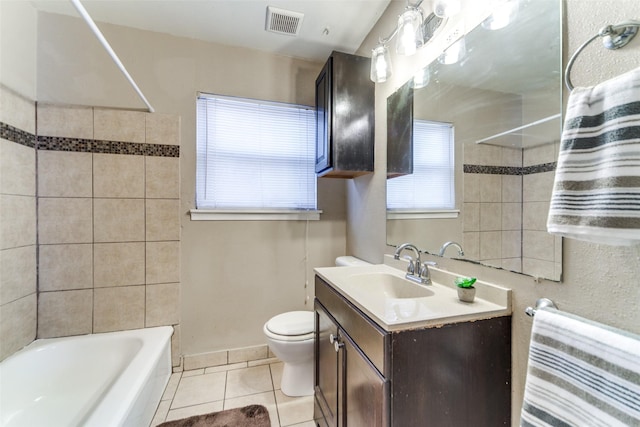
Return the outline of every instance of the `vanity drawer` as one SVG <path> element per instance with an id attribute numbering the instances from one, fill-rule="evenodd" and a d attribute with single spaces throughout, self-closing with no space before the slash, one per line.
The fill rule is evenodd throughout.
<path id="1" fill-rule="evenodd" d="M 315 281 L 315 292 L 316 298 L 327 310 L 335 319 L 372 363 L 377 368 L 379 372 L 386 376 L 385 367 L 385 361 L 389 361 L 384 348 L 391 348 L 388 344 L 389 335 L 365 315 L 356 307 L 340 295 L 328 284 L 321 277 L 316 276 Z"/>

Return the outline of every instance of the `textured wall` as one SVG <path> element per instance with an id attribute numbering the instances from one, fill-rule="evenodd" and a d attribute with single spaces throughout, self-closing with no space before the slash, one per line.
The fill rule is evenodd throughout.
<path id="1" fill-rule="evenodd" d="M 640 249 L 599 245 L 564 239 L 563 246 L 563 283 L 534 280 L 530 277 L 448 259 L 438 259 L 439 266 L 466 275 L 472 275 L 513 289 L 513 425 L 518 426 L 525 379 L 529 340 L 532 320 L 524 314 L 525 308 L 541 297 L 551 298 L 564 310 L 616 327 L 640 334 L 640 313 L 636 308 L 640 295 L 640 288 L 636 285 L 640 272 Z M 405 70 L 398 73 L 397 79 L 376 87 L 376 176 L 356 180 L 348 187 L 349 205 L 348 244 L 352 254 L 377 262 L 381 260 L 380 251 L 385 251 L 385 196 L 384 157 L 380 158 L 386 151 L 386 97 L 395 90 L 396 82 L 405 81 L 412 72 Z M 636 0 L 565 0 L 564 59 L 565 64 L 575 49 L 605 25 L 629 19 L 640 19 L 640 11 Z M 627 48 L 615 52 L 607 51 L 595 42 L 578 58 L 572 74 L 573 85 L 591 85 L 638 66 L 640 55 L 640 40 L 635 40 Z M 368 54 L 380 35 L 386 35 L 395 24 L 395 18 L 403 6 L 402 2 L 393 2 L 360 49 L 363 54 Z M 428 64 L 435 56 L 425 50 L 415 61 L 420 64 Z M 407 61 L 401 59 L 393 65 L 408 67 Z M 368 221 L 356 222 L 366 215 Z"/>

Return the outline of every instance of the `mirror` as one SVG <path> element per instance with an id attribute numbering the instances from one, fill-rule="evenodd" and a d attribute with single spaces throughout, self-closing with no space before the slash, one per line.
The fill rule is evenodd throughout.
<path id="1" fill-rule="evenodd" d="M 420 121 L 450 123 L 454 130 L 454 152 L 455 212 L 417 212 L 411 208 L 387 210 L 387 243 L 394 246 L 406 242 L 412 242 L 421 249 L 437 255 L 445 241 L 455 241 L 461 244 L 465 254 L 461 258 L 456 247 L 449 247 L 443 256 L 459 258 L 542 278 L 560 281 L 562 269 L 562 239 L 546 233 L 546 222 L 561 131 L 562 88 L 561 29 L 561 0 L 511 0 L 519 6 L 508 26 L 492 30 L 489 18 L 466 34 L 463 39 L 466 50 L 456 62 L 447 64 L 443 54 L 427 67 L 430 77 L 428 85 L 413 92 L 413 123 Z M 413 138 L 414 150 L 422 141 Z M 387 145 L 395 144 L 394 138 L 388 138 Z M 387 117 L 392 117 L 394 112 L 390 110 Z M 394 177 L 387 182 L 405 177 Z"/>

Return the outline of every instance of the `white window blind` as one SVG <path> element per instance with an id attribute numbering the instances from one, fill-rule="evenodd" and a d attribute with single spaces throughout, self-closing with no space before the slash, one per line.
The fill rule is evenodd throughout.
<path id="1" fill-rule="evenodd" d="M 413 174 L 403 176 L 387 180 L 387 210 L 450 210 L 455 208 L 454 163 L 454 145 L 453 126 L 448 123 L 414 120 L 413 135 L 413 156 L 414 163 Z"/>
<path id="2" fill-rule="evenodd" d="M 316 210 L 315 135 L 315 114 L 311 107 L 246 99 L 200 94 L 197 100 L 197 153 L 196 204 L 198 209 L 285 209 Z"/>

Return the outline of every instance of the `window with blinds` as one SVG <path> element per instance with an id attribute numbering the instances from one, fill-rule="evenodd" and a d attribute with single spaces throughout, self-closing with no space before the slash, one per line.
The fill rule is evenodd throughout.
<path id="1" fill-rule="evenodd" d="M 413 137 L 413 153 L 414 159 L 413 174 L 398 177 L 387 181 L 387 209 L 400 211 L 405 210 L 421 210 L 426 211 L 451 210 L 455 208 L 454 161 L 454 132 L 453 125 L 448 123 L 414 120 Z"/>
<path id="2" fill-rule="evenodd" d="M 315 139 L 315 115 L 313 107 L 204 94 L 200 94 L 197 99 L 197 149 L 196 204 L 198 209 L 281 210 L 316 210 Z"/>

